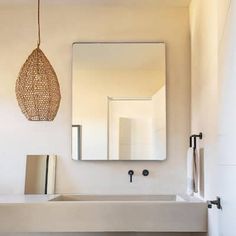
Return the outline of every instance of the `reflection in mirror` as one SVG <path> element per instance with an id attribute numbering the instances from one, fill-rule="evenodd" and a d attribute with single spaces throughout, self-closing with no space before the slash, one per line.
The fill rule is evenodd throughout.
<path id="1" fill-rule="evenodd" d="M 54 155 L 27 155 L 26 163 L 26 167 L 25 188 L 25 194 L 54 194 L 55 192 L 55 182 L 56 160 L 56 156 Z"/>
<path id="2" fill-rule="evenodd" d="M 165 53 L 165 43 L 75 43 L 73 46 L 73 83 L 72 88 L 73 92 L 72 123 L 72 158 L 75 160 L 166 160 L 166 76 Z"/>

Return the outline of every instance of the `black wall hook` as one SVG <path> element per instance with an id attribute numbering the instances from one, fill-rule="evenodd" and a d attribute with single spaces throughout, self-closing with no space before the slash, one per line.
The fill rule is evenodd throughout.
<path id="1" fill-rule="evenodd" d="M 197 135 L 195 134 L 190 136 L 190 147 L 193 147 L 195 150 L 197 146 L 196 142 L 196 139 L 199 138 L 201 140 L 203 138 L 203 134 L 201 132 Z"/>

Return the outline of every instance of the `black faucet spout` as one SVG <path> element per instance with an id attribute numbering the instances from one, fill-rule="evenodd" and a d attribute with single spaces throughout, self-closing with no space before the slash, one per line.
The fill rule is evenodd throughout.
<path id="1" fill-rule="evenodd" d="M 129 170 L 128 173 L 128 174 L 130 177 L 130 183 L 132 183 L 134 172 L 133 170 Z"/>

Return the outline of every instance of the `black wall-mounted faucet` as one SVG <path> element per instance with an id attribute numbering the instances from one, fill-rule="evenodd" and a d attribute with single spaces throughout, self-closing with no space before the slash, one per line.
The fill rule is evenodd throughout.
<path id="1" fill-rule="evenodd" d="M 128 173 L 128 174 L 130 177 L 130 183 L 132 183 L 134 172 L 133 170 L 129 170 Z"/>

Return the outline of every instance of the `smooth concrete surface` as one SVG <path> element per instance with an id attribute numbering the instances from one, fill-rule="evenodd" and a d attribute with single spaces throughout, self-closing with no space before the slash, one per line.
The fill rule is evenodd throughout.
<path id="1" fill-rule="evenodd" d="M 13 204 L 18 203 L 37 203 L 46 202 L 55 198 L 59 196 L 60 195 L 46 195 L 28 194 L 22 195 L 18 194 L 20 195 L 0 195 L 0 204 L 13 203 Z"/>
<path id="2" fill-rule="evenodd" d="M 50 201 L 132 201 L 130 202 L 135 201 L 184 201 L 186 200 L 182 197 L 178 195 L 75 195 L 77 194 L 71 195 L 65 195 L 63 194 L 51 199 Z"/>
<path id="3" fill-rule="evenodd" d="M 207 208 L 206 203 L 199 201 L 144 201 L 62 201 L 49 201 L 52 197 L 47 198 L 38 196 L 33 197 L 29 197 L 28 201 L 22 197 L 21 202 L 18 195 L 16 203 L 10 202 L 4 203 L 4 199 L 1 200 L 0 207 L 0 232 L 207 232 Z M 35 201 L 36 197 L 40 200 Z"/>
<path id="4" fill-rule="evenodd" d="M 183 233 L 185 232 L 177 233 L 162 233 L 164 232 L 158 233 L 159 232 L 151 233 L 145 232 L 141 233 L 133 232 L 121 232 L 117 233 L 111 232 L 107 232 L 97 233 L 99 232 L 91 233 L 84 233 L 86 232 L 78 233 L 70 233 L 66 232 L 64 233 L 7 233 L 1 234 L 0 232 L 0 236 L 207 236 L 207 233 Z"/>

